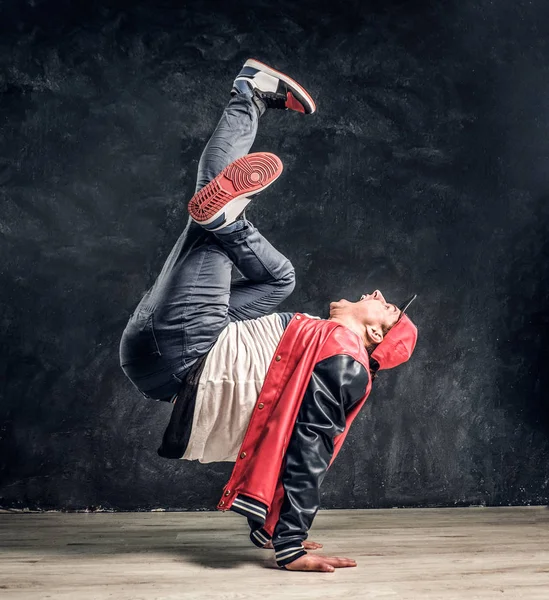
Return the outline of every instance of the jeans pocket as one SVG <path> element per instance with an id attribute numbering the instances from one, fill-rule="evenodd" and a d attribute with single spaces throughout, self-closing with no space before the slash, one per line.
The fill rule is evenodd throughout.
<path id="1" fill-rule="evenodd" d="M 136 312 L 130 319 L 123 333 L 120 345 L 120 365 L 123 367 L 129 365 L 145 364 L 153 362 L 155 358 L 161 356 L 154 329 L 154 321 L 153 312 Z"/>

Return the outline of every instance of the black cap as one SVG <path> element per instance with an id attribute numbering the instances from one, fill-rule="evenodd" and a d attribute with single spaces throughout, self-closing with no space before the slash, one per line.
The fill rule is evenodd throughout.
<path id="1" fill-rule="evenodd" d="M 401 305 L 398 307 L 402 314 L 406 313 L 405 312 L 416 298 L 417 298 L 417 294 L 415 294 L 407 300 Z"/>

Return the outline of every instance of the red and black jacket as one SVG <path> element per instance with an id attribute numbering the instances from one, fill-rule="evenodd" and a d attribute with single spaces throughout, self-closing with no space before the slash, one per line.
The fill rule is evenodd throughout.
<path id="1" fill-rule="evenodd" d="M 245 515 L 258 526 L 252 532 L 252 542 L 257 543 L 272 537 L 278 563 L 281 567 L 305 553 L 301 545 L 319 507 L 319 486 L 329 465 L 335 458 L 351 424 L 370 392 L 369 357 L 358 334 L 332 321 L 320 320 L 296 313 L 286 328 L 269 368 L 232 473 L 217 507 L 221 510 L 232 509 Z"/>
<path id="2" fill-rule="evenodd" d="M 274 355 L 253 412 L 233 470 L 217 506 L 218 510 L 231 510 L 247 516 L 251 527 L 251 541 L 262 547 L 272 538 L 278 565 L 282 567 L 306 553 L 302 546 L 319 506 L 319 488 L 329 466 L 338 454 L 351 424 L 366 400 L 371 390 L 370 359 L 360 337 L 349 329 L 332 321 L 313 318 L 297 312 L 287 326 Z M 159 452 L 162 456 L 180 458 L 184 453 L 189 434 L 179 435 L 182 423 L 193 416 L 188 404 L 178 400 Z M 395 363 L 401 362 L 401 340 L 379 345 L 380 361 L 390 367 L 393 353 Z M 199 370 L 191 378 L 198 379 Z"/>

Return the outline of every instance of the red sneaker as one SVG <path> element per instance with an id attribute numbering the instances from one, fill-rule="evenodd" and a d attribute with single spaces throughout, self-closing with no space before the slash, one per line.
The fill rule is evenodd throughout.
<path id="1" fill-rule="evenodd" d="M 229 165 L 202 189 L 195 194 L 188 204 L 188 211 L 193 220 L 209 231 L 215 231 L 233 223 L 244 210 L 254 196 L 272 184 L 282 173 L 283 167 L 281 160 L 272 153 L 261 152 L 249 154 L 238 159 Z"/>
<path id="2" fill-rule="evenodd" d="M 255 59 L 248 59 L 232 85 L 234 92 L 242 91 L 242 83 L 246 84 L 252 89 L 254 94 L 263 101 L 268 108 L 274 108 L 292 110 L 310 115 L 316 111 L 316 104 L 308 92 L 294 80 L 288 76 Z"/>

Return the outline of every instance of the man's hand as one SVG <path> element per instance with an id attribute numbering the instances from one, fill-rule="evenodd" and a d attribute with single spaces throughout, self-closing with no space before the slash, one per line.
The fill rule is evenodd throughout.
<path id="1" fill-rule="evenodd" d="M 317 555 L 306 554 L 285 566 L 287 570 L 300 571 L 308 571 L 333 572 L 336 568 L 355 567 L 357 563 L 353 560 L 348 558 L 332 557 L 328 557 Z"/>
<path id="2" fill-rule="evenodd" d="M 323 545 L 319 543 L 306 540 L 302 542 L 303 547 L 307 550 L 315 550 L 323 547 Z M 271 540 L 262 548 L 269 549 L 273 549 L 273 545 Z"/>
<path id="3" fill-rule="evenodd" d="M 322 548 L 323 546 L 322 544 L 312 541 L 311 541 L 306 540 L 302 542 L 304 549 L 309 550 L 314 550 Z"/>

